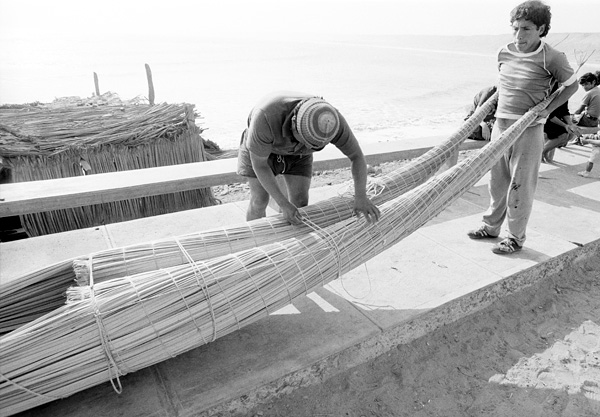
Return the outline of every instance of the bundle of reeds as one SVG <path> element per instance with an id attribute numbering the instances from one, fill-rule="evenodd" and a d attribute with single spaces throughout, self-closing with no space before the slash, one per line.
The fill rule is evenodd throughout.
<path id="1" fill-rule="evenodd" d="M 215 229 L 183 236 L 119 248 L 110 249 L 73 260 L 78 282 L 83 285 L 88 285 L 89 274 L 93 274 L 96 282 L 122 275 L 124 270 L 128 275 L 180 264 L 185 251 L 195 262 L 247 249 L 252 247 L 299 236 L 310 230 L 309 225 L 292 226 L 280 216 L 275 216 L 220 229 Z M 498 94 L 496 93 L 480 108 L 450 137 L 424 154 L 385 176 L 369 179 L 367 189 L 372 201 L 378 205 L 390 200 L 423 183 L 441 167 L 485 116 L 496 103 Z M 353 216 L 353 191 L 344 195 L 337 196 L 300 209 L 302 216 L 312 224 L 323 228 Z"/>
<path id="2" fill-rule="evenodd" d="M 537 117 L 537 113 L 548 104 L 553 95 L 520 119 L 498 139 L 452 168 L 404 194 L 381 205 L 382 218 L 375 226 L 353 217 L 324 228 L 315 227 L 313 232 L 297 237 L 203 261 L 194 261 L 183 251 L 186 262 L 181 265 L 95 283 L 92 276 L 90 286 L 71 288 L 68 304 L 0 338 L 3 347 L 0 357 L 0 367 L 3 380 L 0 384 L 0 407 L 9 415 L 110 380 L 117 391 L 121 389 L 119 376 L 159 362 L 214 340 L 262 318 L 307 293 L 365 262 L 411 233 L 435 216 L 479 180 Z"/>
<path id="3" fill-rule="evenodd" d="M 292 226 L 279 215 L 221 229 L 216 229 L 163 240 L 125 247 L 109 249 L 73 259 L 78 281 L 85 284 L 90 273 L 94 274 L 96 282 L 122 275 L 124 270 L 127 275 L 175 265 L 181 262 L 183 249 L 196 261 L 223 255 L 256 246 L 301 235 L 309 230 L 308 226 Z M 451 154 L 458 151 L 458 147 L 495 104 L 498 95 L 494 95 L 453 134 L 445 141 L 399 169 L 382 177 L 370 180 L 369 191 L 375 204 L 379 204 L 398 196 L 422 183 L 441 167 Z M 16 281 L 0 285 L 0 333 L 13 330 L 18 326 L 34 319 L 60 306 L 64 300 L 63 294 L 55 294 L 53 299 L 40 292 L 39 280 L 57 280 L 56 286 L 66 288 L 73 282 L 75 275 L 68 265 L 62 264 L 63 271 L 54 269 L 55 277 L 49 275 L 45 268 L 39 271 L 30 273 Z M 352 196 L 338 196 L 301 209 L 303 216 L 319 227 L 324 227 L 352 216 Z M 22 299 L 37 299 L 43 306 L 28 313 L 18 307 Z M 22 316 L 15 316 L 15 311 L 22 312 Z"/>
<path id="4" fill-rule="evenodd" d="M 66 301 L 65 283 L 77 281 L 72 265 L 73 260 L 65 260 L 28 273 L 7 284 L 3 284 L 0 288 L 0 335 L 9 332 L 22 325 L 55 309 L 62 302 Z"/>
<path id="5" fill-rule="evenodd" d="M 54 277 L 45 268 L 0 286 L 0 333 L 8 332 L 62 305 L 64 301 L 64 293 L 44 294 L 40 281 L 56 281 L 53 286 L 66 289 L 76 278 L 80 284 L 87 285 L 89 275 L 93 274 L 96 282 L 107 279 L 176 265 L 182 263 L 184 250 L 195 262 L 247 249 L 252 247 L 299 236 L 310 230 L 308 225 L 292 226 L 279 215 L 220 229 L 215 229 L 183 236 L 135 245 L 109 249 L 73 259 L 75 273 L 68 263 L 61 263 L 61 269 L 53 268 Z M 370 180 L 369 191 L 375 204 L 380 204 L 398 196 L 424 182 L 441 167 L 495 104 L 496 94 L 444 142 L 397 170 L 382 177 Z M 352 216 L 353 204 L 352 196 L 338 196 L 301 209 L 302 215 L 313 224 L 322 228 Z M 19 305 L 32 299 L 37 300 L 36 309 L 24 310 Z M 51 285 L 47 282 L 42 285 Z"/>
<path id="6" fill-rule="evenodd" d="M 197 162 L 206 160 L 199 128 L 195 124 L 196 115 L 191 104 L 162 104 L 154 106 L 143 105 L 131 106 L 69 107 L 54 109 L 40 108 L 16 110 L 0 110 L 0 151 L 10 171 L 10 181 L 15 182 L 60 178 Z M 210 188 L 206 188 L 69 209 L 49 211 L 21 216 L 22 225 L 29 237 L 124 221 L 216 204 Z"/>

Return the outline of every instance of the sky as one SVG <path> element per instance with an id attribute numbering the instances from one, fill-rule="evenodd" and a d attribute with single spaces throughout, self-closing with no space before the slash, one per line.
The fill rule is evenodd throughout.
<path id="1" fill-rule="evenodd" d="M 0 41 L 16 36 L 36 37 L 67 36 L 93 37 L 142 35 L 152 33 L 187 35 L 197 34 L 223 36 L 276 34 L 282 36 L 308 34 L 373 34 L 392 35 L 397 34 L 466 35 L 509 34 L 508 16 L 511 8 L 520 3 L 503 0 L 180 0 L 176 1 L 154 0 L 103 0 L 95 2 L 87 0 L 0 0 Z M 553 8 L 552 32 L 600 32 L 600 24 L 598 0 L 549 0 L 545 2 Z"/>

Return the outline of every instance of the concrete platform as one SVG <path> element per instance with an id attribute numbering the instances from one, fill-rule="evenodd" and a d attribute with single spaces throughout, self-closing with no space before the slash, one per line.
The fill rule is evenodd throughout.
<path id="1" fill-rule="evenodd" d="M 535 203 L 528 229 L 528 239 L 522 252 L 509 256 L 498 256 L 489 251 L 494 242 L 472 241 L 466 237 L 466 230 L 477 226 L 488 203 L 487 176 L 437 217 L 392 248 L 326 286 L 298 300 L 267 318 L 190 352 L 121 378 L 124 389 L 118 396 L 108 383 L 26 412 L 22 416 L 59 415 L 63 417 L 100 416 L 195 416 L 226 415 L 243 411 L 254 404 L 291 391 L 296 387 L 316 383 L 442 326 L 483 308 L 498 298 L 541 280 L 547 275 L 565 268 L 577 257 L 597 256 L 600 251 L 600 170 L 589 180 L 575 174 L 584 168 L 591 148 L 573 146 L 555 151 L 555 165 L 542 165 Z M 20 241 L 0 244 L 0 262 L 3 281 L 31 269 L 84 253 L 243 222 L 246 201 Z M 311 202 L 330 197 L 337 192 L 336 186 L 311 190 Z"/>

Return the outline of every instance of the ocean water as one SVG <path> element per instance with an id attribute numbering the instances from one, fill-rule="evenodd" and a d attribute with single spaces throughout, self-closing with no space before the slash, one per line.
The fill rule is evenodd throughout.
<path id="1" fill-rule="evenodd" d="M 0 62 L 0 103 L 50 102 L 56 98 L 70 96 L 90 97 L 94 92 L 93 72 L 98 73 L 100 92 L 112 91 L 124 99 L 149 95 L 144 64 L 148 63 L 152 70 L 156 102 L 186 102 L 194 104 L 200 116 L 198 122 L 205 130 L 202 136 L 227 149 L 236 147 L 252 106 L 265 94 L 279 90 L 301 91 L 323 96 L 341 111 L 362 143 L 451 134 L 460 125 L 475 94 L 482 88 L 496 82 L 495 50 L 476 52 L 442 49 L 395 43 L 393 39 L 381 38 L 291 39 L 282 40 L 191 37 L 179 38 L 172 35 L 121 39 L 108 36 L 100 40 L 83 37 L 66 39 L 33 39 L 19 38 L 3 42 L 3 58 Z"/>

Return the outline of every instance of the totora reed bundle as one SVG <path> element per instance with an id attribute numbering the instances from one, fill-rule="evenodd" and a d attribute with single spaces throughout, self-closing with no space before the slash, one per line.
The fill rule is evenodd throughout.
<path id="1" fill-rule="evenodd" d="M 547 105 L 553 95 L 526 114 L 499 138 L 450 169 L 402 195 L 381 205 L 381 220 L 373 225 L 353 217 L 297 237 L 203 261 L 188 260 L 186 264 L 95 283 L 92 275 L 89 286 L 70 288 L 68 304 L 0 338 L 0 408 L 10 415 L 110 380 L 117 391 L 121 390 L 119 376 L 151 365 L 212 341 L 262 318 L 372 258 L 416 230 L 457 199 L 486 173 Z"/>
<path id="2" fill-rule="evenodd" d="M 0 333 L 6 333 L 64 304 L 66 288 L 76 279 L 83 285 L 87 285 L 89 275 L 93 274 L 95 282 L 120 276 L 173 266 L 188 262 L 182 254 L 183 249 L 195 262 L 302 235 L 310 231 L 309 226 L 292 226 L 280 216 L 274 216 L 220 229 L 210 230 L 178 237 L 124 247 L 112 248 L 64 262 L 54 266 L 30 273 L 0 287 Z M 381 204 L 421 184 L 437 171 L 481 121 L 495 104 L 497 93 L 480 108 L 452 135 L 445 141 L 399 169 L 382 177 L 370 180 L 369 192 L 375 204 Z M 338 196 L 301 209 L 302 216 L 321 228 L 352 217 L 353 197 Z M 26 302 L 30 306 L 35 304 L 36 309 L 24 309 L 21 305 Z M 45 288 L 50 285 L 58 290 L 48 294 Z"/>
<path id="3" fill-rule="evenodd" d="M 188 262 L 187 255 L 194 261 L 204 260 L 289 238 L 300 236 L 310 231 L 311 227 L 307 224 L 300 226 L 292 226 L 280 216 L 274 216 L 236 225 L 152 242 L 105 250 L 74 260 L 74 267 L 78 282 L 82 285 L 88 285 L 89 274 L 93 274 L 95 282 L 119 276 L 133 274 L 177 265 Z M 390 200 L 423 183 L 442 166 L 479 122 L 479 114 L 483 118 L 489 109 L 495 102 L 497 95 L 493 95 L 484 108 L 447 140 L 408 164 L 382 177 L 369 180 L 368 193 L 374 203 L 378 205 Z M 353 195 L 334 197 L 300 209 L 302 216 L 312 224 L 322 228 L 347 219 L 353 215 Z"/>

